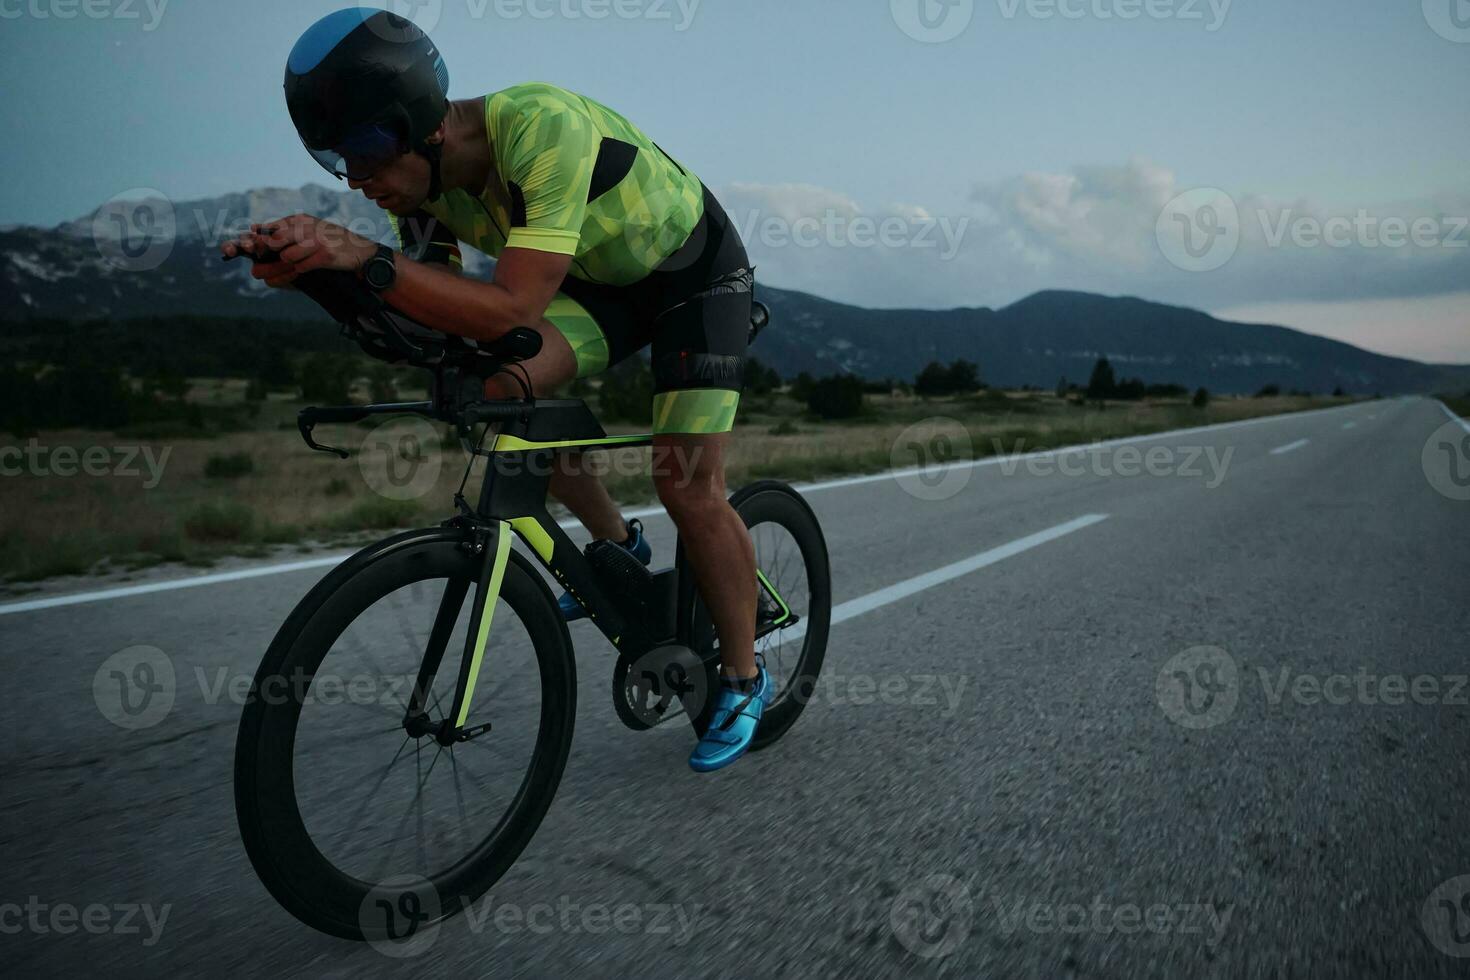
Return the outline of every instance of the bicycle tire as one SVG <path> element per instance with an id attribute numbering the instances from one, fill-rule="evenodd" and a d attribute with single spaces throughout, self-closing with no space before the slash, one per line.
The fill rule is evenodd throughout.
<path id="1" fill-rule="evenodd" d="M 751 746 L 751 752 L 765 749 L 782 737 L 795 723 L 812 694 L 825 657 L 830 627 L 831 605 L 830 563 L 825 539 L 818 521 L 806 500 L 789 485 L 777 480 L 763 480 L 738 489 L 729 500 L 749 529 L 770 523 L 786 530 L 800 549 L 808 583 L 808 607 L 804 620 L 803 647 L 790 671 L 790 678 L 777 693 L 776 700 L 765 710 Z M 715 643 L 714 628 L 705 605 L 695 592 L 690 619 L 690 645 L 702 655 Z M 679 574 L 694 574 L 685 561 Z M 761 556 L 756 554 L 759 569 Z"/>
<path id="2" fill-rule="evenodd" d="M 481 559 L 461 548 L 461 532 L 442 528 L 408 531 L 362 550 L 323 578 L 294 609 L 265 653 L 241 719 L 235 755 L 235 799 L 238 823 L 247 854 L 270 894 L 298 920 L 324 933 L 353 940 L 375 939 L 364 927 L 361 910 L 377 884 L 343 872 L 321 853 L 307 830 L 294 788 L 293 750 L 303 697 L 265 698 L 255 696 L 272 677 L 289 677 L 296 666 L 313 676 L 339 635 L 379 598 L 416 581 L 463 576 L 475 579 Z M 436 921 L 450 917 L 486 892 L 508 869 L 532 837 L 552 802 L 571 746 L 576 704 L 575 671 L 569 635 L 548 587 L 524 557 L 511 552 L 499 595 L 530 635 L 541 683 L 540 721 L 531 762 L 511 804 L 494 828 L 462 859 L 428 881 L 438 898 Z M 455 651 L 449 650 L 443 664 L 458 663 Z"/>

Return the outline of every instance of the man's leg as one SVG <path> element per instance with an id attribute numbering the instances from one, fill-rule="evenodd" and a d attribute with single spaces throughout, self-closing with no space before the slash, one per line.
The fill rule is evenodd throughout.
<path id="1" fill-rule="evenodd" d="M 579 454 L 558 454 L 549 487 L 551 495 L 568 507 L 594 537 L 621 541 L 626 535 L 626 528 L 620 513 L 600 479 L 583 465 Z M 577 376 L 578 366 L 572 347 L 562 330 L 544 318 L 535 328 L 543 339 L 542 350 L 533 358 L 522 363 L 529 378 L 533 396 L 544 398 Z M 491 399 L 523 397 L 521 386 L 510 376 L 502 374 L 486 380 L 486 393 Z"/>
<path id="2" fill-rule="evenodd" d="M 667 433 L 654 435 L 654 481 L 660 500 L 678 528 L 681 543 L 694 571 L 701 597 L 710 611 L 720 643 L 721 674 L 746 679 L 755 677 L 754 634 L 757 604 L 755 557 L 748 529 L 727 498 L 724 474 L 724 449 L 731 435 L 727 432 L 712 434 Z"/>

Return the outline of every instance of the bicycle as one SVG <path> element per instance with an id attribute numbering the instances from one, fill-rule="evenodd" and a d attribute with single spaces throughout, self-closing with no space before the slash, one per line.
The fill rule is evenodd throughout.
<path id="1" fill-rule="evenodd" d="M 303 924 L 348 940 L 395 940 L 459 912 L 490 889 L 516 861 L 547 813 L 569 757 L 577 697 L 572 639 L 550 588 L 528 555 L 577 598 L 618 653 L 612 686 L 615 715 L 630 730 L 649 730 L 685 715 L 698 737 L 708 725 L 719 657 L 718 641 L 680 545 L 673 565 L 639 581 L 600 574 L 545 509 L 552 453 L 651 445 L 652 435 L 608 436 L 581 399 L 534 399 L 522 380 L 524 399 L 486 400 L 485 380 L 538 353 L 541 335 L 519 327 L 493 343 L 476 342 L 430 330 L 399 314 L 346 273 L 317 271 L 296 282 L 371 356 L 428 370 L 428 401 L 302 409 L 297 428 L 308 447 L 347 458 L 347 452 L 316 442 L 316 425 L 359 422 L 380 415 L 413 415 L 450 424 L 471 457 L 488 461 L 477 501 L 471 507 L 460 484 L 453 516 L 436 526 L 400 532 L 361 550 L 328 573 L 295 607 L 264 654 L 241 717 L 235 760 L 235 808 L 246 852 L 269 893 Z M 737 490 L 729 499 L 756 539 L 757 649 L 779 686 L 751 748 L 764 750 L 791 728 L 808 700 L 823 662 L 830 620 L 830 569 L 821 527 L 807 503 L 785 483 L 765 480 Z M 328 688 L 342 692 L 344 675 L 366 695 L 348 703 L 366 711 L 326 716 Z M 336 763 L 313 775 L 303 770 L 304 749 L 320 736 Z M 428 806 L 424 793 L 445 756 L 437 785 L 448 775 L 455 795 Z M 374 766 L 360 780 L 344 770 L 346 754 L 367 754 Z M 523 756 L 500 785 L 485 771 L 513 753 Z M 751 339 L 770 317 L 758 303 L 752 319 Z M 451 641 L 461 651 L 459 664 L 441 670 Z M 357 845 L 365 839 L 387 848 L 375 857 Z M 357 672 L 344 669 L 355 654 L 367 660 Z M 509 796 L 501 813 L 487 798 Z M 471 820 L 466 797 L 475 795 L 477 816 Z"/>

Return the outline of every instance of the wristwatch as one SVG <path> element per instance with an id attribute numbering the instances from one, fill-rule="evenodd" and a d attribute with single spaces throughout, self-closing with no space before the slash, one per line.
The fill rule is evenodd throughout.
<path id="1" fill-rule="evenodd" d="M 382 292 L 392 287 L 396 277 L 395 252 L 386 245 L 379 245 L 373 256 L 366 261 L 362 268 L 362 276 L 369 288 L 376 292 Z"/>

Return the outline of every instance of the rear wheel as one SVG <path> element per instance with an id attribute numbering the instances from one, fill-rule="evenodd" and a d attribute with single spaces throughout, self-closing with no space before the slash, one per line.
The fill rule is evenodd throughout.
<path id="1" fill-rule="evenodd" d="M 758 574 L 758 595 L 756 655 L 762 658 L 776 686 L 776 697 L 765 710 L 751 748 L 758 751 L 775 742 L 793 725 L 810 698 L 824 659 L 831 616 L 830 572 L 827 549 L 821 527 L 806 501 L 788 485 L 777 481 L 761 481 L 739 489 L 729 500 L 750 531 Z M 692 646 L 702 659 L 718 661 L 718 642 L 708 611 L 696 592 L 690 617 Z M 680 575 L 693 573 L 685 564 Z"/>
<path id="2" fill-rule="evenodd" d="M 429 721 L 440 722 L 453 698 L 482 558 L 461 547 L 457 531 L 411 531 L 369 548 L 333 571 L 297 606 L 266 653 L 242 718 L 236 752 L 236 807 L 242 836 L 253 865 L 271 894 L 298 919 L 333 936 L 398 943 L 480 896 L 507 870 L 535 832 L 555 793 L 570 746 L 575 710 L 574 668 L 566 628 L 543 581 L 513 552 L 506 568 L 465 732 L 490 725 L 470 740 L 444 745 L 404 720 L 431 637 L 438 639 L 444 658 L 425 689 Z"/>

